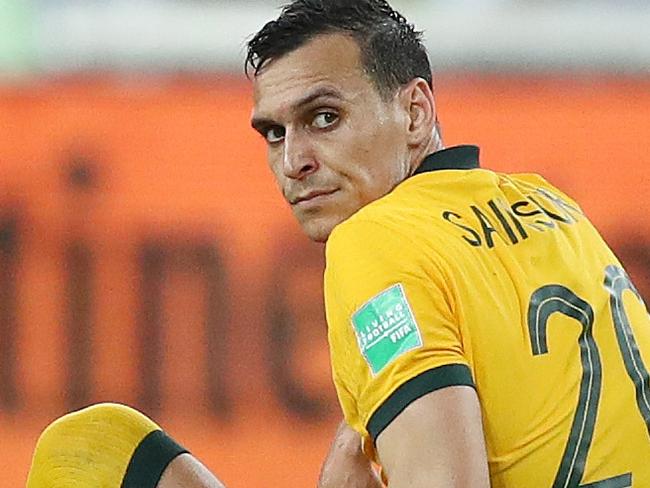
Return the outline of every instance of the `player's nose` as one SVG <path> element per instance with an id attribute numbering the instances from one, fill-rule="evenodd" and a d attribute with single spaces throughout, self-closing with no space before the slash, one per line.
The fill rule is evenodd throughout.
<path id="1" fill-rule="evenodd" d="M 284 142 L 283 165 L 283 173 L 287 178 L 294 179 L 301 179 L 315 172 L 318 168 L 318 164 L 316 159 L 308 136 L 297 130 L 287 129 Z"/>

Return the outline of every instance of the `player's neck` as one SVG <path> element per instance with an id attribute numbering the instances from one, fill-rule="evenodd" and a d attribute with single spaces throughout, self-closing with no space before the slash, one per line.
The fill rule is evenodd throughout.
<path id="1" fill-rule="evenodd" d="M 432 136 L 428 143 L 421 146 L 421 147 L 414 150 L 411 158 L 411 162 L 409 170 L 409 176 L 413 175 L 427 156 L 438 151 L 445 149 L 442 139 L 438 131 L 434 131 Z"/>

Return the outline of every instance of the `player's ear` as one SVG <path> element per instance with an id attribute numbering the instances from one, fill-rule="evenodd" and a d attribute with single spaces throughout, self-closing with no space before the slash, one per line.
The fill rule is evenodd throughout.
<path id="1" fill-rule="evenodd" d="M 432 90 L 427 81 L 421 78 L 416 78 L 402 87 L 399 95 L 401 104 L 407 115 L 407 141 L 410 146 L 418 146 L 424 144 L 430 139 L 435 127 L 437 116 L 435 102 Z"/>

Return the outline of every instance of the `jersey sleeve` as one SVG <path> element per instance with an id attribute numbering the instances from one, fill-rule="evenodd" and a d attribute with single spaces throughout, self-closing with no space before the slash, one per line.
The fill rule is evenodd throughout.
<path id="1" fill-rule="evenodd" d="M 461 333 L 454 313 L 455 309 L 449 276 L 440 260 L 414 242 L 379 223 L 356 221 L 343 223 L 331 234 L 327 247 L 327 265 L 325 275 L 325 299 L 333 377 L 347 423 L 363 435 L 366 447 L 371 449 L 380 433 L 412 402 L 430 392 L 450 386 L 461 385 L 473 386 L 471 371 L 463 350 Z"/>

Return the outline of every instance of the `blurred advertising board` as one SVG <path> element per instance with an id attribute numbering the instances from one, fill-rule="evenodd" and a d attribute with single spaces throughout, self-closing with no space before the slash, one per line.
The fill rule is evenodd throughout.
<path id="1" fill-rule="evenodd" d="M 7 466 L 0 475 L 0 488 L 23 485 L 37 434 L 50 420 L 70 410 L 99 401 L 125 401 L 154 417 L 234 487 L 271 486 L 313 486 L 339 416 L 330 379 L 322 298 L 323 249 L 304 238 L 281 199 L 265 163 L 264 142 L 249 128 L 250 86 L 239 79 L 127 79 L 86 78 L 39 82 L 28 86 L 0 88 L 0 437 L 0 450 Z M 447 145 L 470 143 L 481 145 L 483 167 L 508 172 L 540 172 L 578 201 L 624 260 L 643 295 L 650 297 L 650 79 L 632 79 L 446 75 L 438 80 L 438 105 Z"/>

